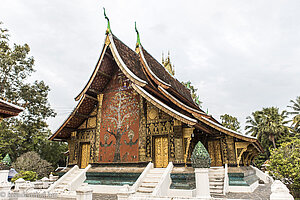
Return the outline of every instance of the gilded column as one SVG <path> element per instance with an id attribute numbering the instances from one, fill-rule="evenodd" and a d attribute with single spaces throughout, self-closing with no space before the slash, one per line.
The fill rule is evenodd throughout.
<path id="1" fill-rule="evenodd" d="M 146 118 L 145 113 L 144 100 L 142 96 L 140 96 L 139 106 L 140 112 L 139 130 L 139 161 L 146 161 Z"/>
<path id="2" fill-rule="evenodd" d="M 100 130 L 102 118 L 102 110 L 103 98 L 104 94 L 99 94 L 97 97 L 98 101 L 97 118 L 96 130 L 95 135 L 95 151 L 94 151 L 95 153 L 93 162 L 97 162 L 99 161 L 98 157 L 99 159 L 100 143 Z"/>

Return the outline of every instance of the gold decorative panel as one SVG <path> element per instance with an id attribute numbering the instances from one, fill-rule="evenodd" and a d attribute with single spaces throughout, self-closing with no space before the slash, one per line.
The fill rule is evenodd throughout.
<path id="1" fill-rule="evenodd" d="M 162 168 L 167 167 L 168 163 L 168 138 L 166 137 L 155 137 L 155 143 L 154 141 L 155 147 L 155 167 L 158 168 Z"/>
<path id="2" fill-rule="evenodd" d="M 81 145 L 81 159 L 80 168 L 86 168 L 88 165 L 90 161 L 90 144 L 88 143 L 84 143 L 82 144 Z"/>
<path id="3" fill-rule="evenodd" d="M 96 119 L 98 118 L 95 117 L 91 117 L 88 119 L 87 128 L 96 128 L 96 123 L 97 123 Z"/>
<path id="4" fill-rule="evenodd" d="M 215 140 L 213 141 L 208 141 L 208 151 L 210 155 L 211 161 L 211 166 L 222 166 L 222 162 L 221 149 L 220 142 L 219 140 Z"/>

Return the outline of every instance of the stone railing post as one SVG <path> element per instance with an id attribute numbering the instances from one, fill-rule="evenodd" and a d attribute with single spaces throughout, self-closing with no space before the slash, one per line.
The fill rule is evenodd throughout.
<path id="1" fill-rule="evenodd" d="M 83 186 L 79 187 L 76 191 L 76 200 L 92 200 L 92 197 L 93 189 L 87 186 Z"/>
<path id="2" fill-rule="evenodd" d="M 294 200 L 293 196 L 289 193 L 289 189 L 279 180 L 275 180 L 271 187 L 271 192 L 272 192 L 270 196 L 270 200 Z"/>
<path id="3" fill-rule="evenodd" d="M 211 162 L 210 156 L 209 155 L 206 149 L 200 141 L 199 141 L 195 147 L 195 148 L 192 153 L 191 157 L 192 165 L 195 170 L 196 188 L 196 197 L 200 199 L 212 199 L 210 195 L 209 180 L 209 170 Z"/>

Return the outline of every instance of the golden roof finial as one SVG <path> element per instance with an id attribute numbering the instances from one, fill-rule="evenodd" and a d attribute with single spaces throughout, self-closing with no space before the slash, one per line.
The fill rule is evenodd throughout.
<path id="1" fill-rule="evenodd" d="M 162 56 L 162 63 L 167 71 L 173 76 L 175 75 L 174 65 L 172 66 L 170 59 L 170 53 L 168 50 L 168 56 L 165 60 Z"/>

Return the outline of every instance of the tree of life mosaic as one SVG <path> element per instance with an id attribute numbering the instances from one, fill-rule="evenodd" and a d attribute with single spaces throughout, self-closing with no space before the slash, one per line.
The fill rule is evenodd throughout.
<path id="1" fill-rule="evenodd" d="M 138 96 L 130 87 L 126 87 L 126 84 L 120 84 L 120 86 L 115 90 L 109 92 L 104 95 L 103 110 L 103 119 L 101 128 L 100 133 L 100 162 L 127 162 L 138 161 L 138 141 L 139 119 Z"/>

